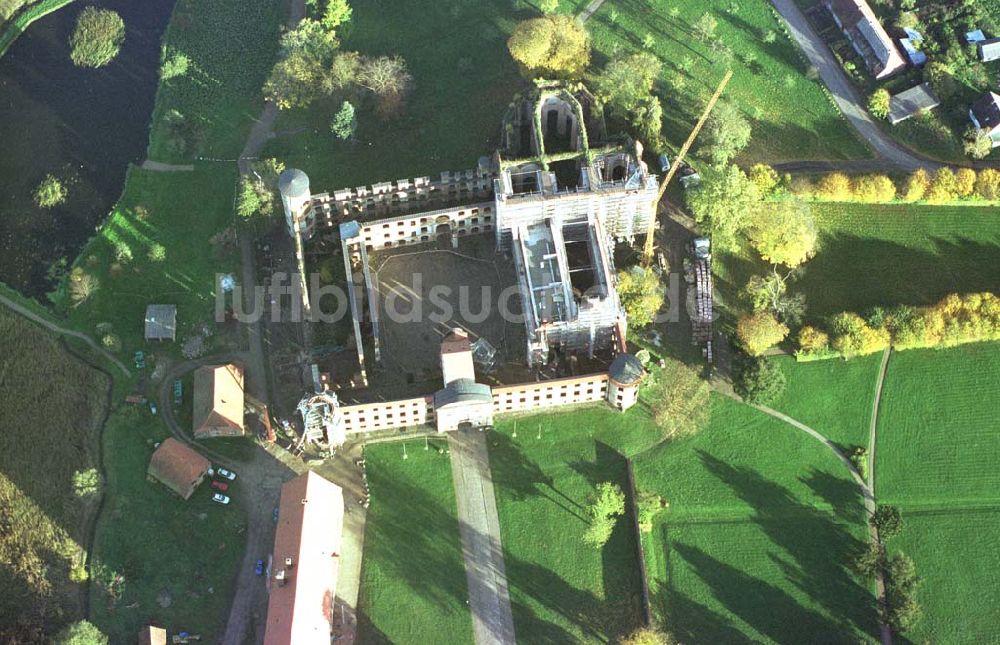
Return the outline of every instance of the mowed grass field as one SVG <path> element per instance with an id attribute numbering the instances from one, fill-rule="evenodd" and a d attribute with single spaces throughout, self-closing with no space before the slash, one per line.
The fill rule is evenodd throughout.
<path id="1" fill-rule="evenodd" d="M 921 305 L 935 302 L 948 293 L 995 290 L 1000 282 L 1000 219 L 995 208 L 967 206 L 895 205 L 873 205 L 838 203 L 812 203 L 812 209 L 819 231 L 819 243 L 816 256 L 805 264 L 801 279 L 791 285 L 791 290 L 804 292 L 807 297 L 807 319 L 819 318 L 846 310 L 861 311 L 873 306 L 903 304 Z M 718 253 L 713 269 L 718 277 L 716 284 L 729 309 L 739 300 L 738 291 L 751 275 L 765 273 L 770 269 L 749 248 L 737 253 Z"/>
<path id="2" fill-rule="evenodd" d="M 471 643 L 473 639 L 471 614 L 467 605 L 468 593 L 447 442 L 435 440 L 426 451 L 424 441 L 406 442 L 407 459 L 403 459 L 403 443 L 374 444 L 365 447 L 366 468 L 371 496 L 371 504 L 367 515 L 360 596 L 359 641 L 369 643 Z M 345 500 L 353 507 L 356 500 Z"/>
<path id="3" fill-rule="evenodd" d="M 834 359 L 809 362 L 798 362 L 791 356 L 768 358 L 780 366 L 786 377 L 787 386 L 782 397 L 769 405 L 813 428 L 844 449 L 853 446 L 867 446 L 875 388 L 882 354 L 877 354 L 848 360 Z"/>
<path id="4" fill-rule="evenodd" d="M 894 353 L 889 364 L 879 417 L 876 459 L 876 493 L 880 502 L 898 505 L 903 517 L 903 533 L 887 543 L 890 551 L 900 550 L 911 556 L 923 581 L 917 596 L 924 614 L 907 636 L 915 642 L 966 643 L 996 641 L 997 635 L 996 607 L 1000 604 L 1000 558 L 995 547 L 1000 536 L 1000 423 L 1000 343 L 983 343 L 942 350 L 916 350 Z"/>
<path id="5" fill-rule="evenodd" d="M 667 82 L 659 91 L 664 104 L 665 134 L 676 150 L 682 144 L 728 66 L 708 46 L 695 38 L 691 27 L 704 13 L 712 14 L 718 24 L 715 36 L 731 49 L 734 55 L 730 66 L 735 74 L 726 91 L 726 97 L 740 106 L 753 121 L 753 138 L 742 160 L 772 162 L 783 160 L 865 158 L 871 155 L 824 92 L 821 82 L 806 77 L 806 63 L 796 44 L 781 30 L 783 26 L 767 0 L 677 2 L 670 0 L 617 0 L 605 2 L 586 25 L 593 35 L 597 61 L 646 49 L 663 60 Z M 794 96 L 794 107 L 788 102 Z"/>
<path id="6" fill-rule="evenodd" d="M 568 412 L 502 418 L 488 439 L 515 629 L 521 642 L 615 642 L 641 624 L 641 585 L 631 513 L 619 518 L 609 541 L 599 550 L 584 543 L 583 534 L 588 525 L 586 507 L 600 482 L 613 482 L 628 491 L 626 461 L 619 448 L 642 443 L 654 429 L 644 420 L 641 409 L 623 416 L 606 407 L 587 407 Z M 623 418 L 629 420 L 631 429 L 622 425 Z"/>
<path id="7" fill-rule="evenodd" d="M 378 118 L 370 101 L 357 106 L 358 128 L 355 142 L 336 141 L 328 125 L 340 102 L 321 100 L 306 110 L 289 110 L 281 112 L 276 129 L 291 133 L 273 140 L 265 149 L 264 156 L 276 156 L 290 167 L 300 168 L 310 176 L 313 193 L 326 192 L 348 186 L 368 185 L 374 182 L 427 175 L 436 178 L 441 171 L 474 169 L 480 156 L 490 154 L 497 146 L 502 116 L 514 93 L 525 85 L 507 51 L 506 40 L 518 19 L 539 15 L 529 10 L 515 12 L 511 3 L 474 0 L 447 3 L 424 0 L 393 2 L 381 0 L 353 4 L 352 20 L 338 30 L 343 50 L 353 50 L 369 56 L 398 54 L 405 59 L 415 85 L 401 117 L 388 120 Z"/>
<path id="8" fill-rule="evenodd" d="M 109 378 L 72 355 L 52 334 L 0 306 L 0 528 L 0 568 L 5 582 L 0 589 L 0 640 L 12 642 L 41 642 L 42 629 L 49 637 L 64 624 L 82 618 L 81 587 L 71 576 L 72 568 L 82 568 L 86 561 L 88 518 L 92 515 L 99 496 L 77 497 L 74 488 L 74 474 L 98 468 L 100 426 L 107 409 Z"/>
<path id="9" fill-rule="evenodd" d="M 874 597 L 868 581 L 858 577 L 849 566 L 854 556 L 865 547 L 866 533 L 861 492 L 841 462 L 826 447 L 793 428 L 739 403 L 718 397 L 713 400 L 710 426 L 695 437 L 659 446 L 636 459 L 637 488 L 660 494 L 671 506 L 657 517 L 652 533 L 644 537 L 654 613 L 683 643 L 756 642 L 813 642 L 820 635 L 829 642 L 870 642 L 877 634 Z"/>

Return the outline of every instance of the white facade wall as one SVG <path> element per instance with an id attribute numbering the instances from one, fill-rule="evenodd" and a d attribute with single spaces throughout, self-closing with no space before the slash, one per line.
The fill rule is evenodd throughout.
<path id="1" fill-rule="evenodd" d="M 414 244 L 434 242 L 438 233 L 445 232 L 437 227 L 447 225 L 447 231 L 456 236 L 474 235 L 493 231 L 495 224 L 494 206 L 490 201 L 459 207 L 419 213 L 411 215 L 378 220 L 361 224 L 361 238 L 369 251 Z"/>
<path id="2" fill-rule="evenodd" d="M 435 416 L 432 395 L 418 398 L 343 406 L 339 409 L 343 416 L 345 431 L 347 435 L 383 430 L 430 424 L 434 423 Z"/>
<path id="3" fill-rule="evenodd" d="M 495 414 L 539 409 L 564 405 L 601 401 L 606 400 L 609 377 L 605 372 L 590 375 L 492 388 Z"/>

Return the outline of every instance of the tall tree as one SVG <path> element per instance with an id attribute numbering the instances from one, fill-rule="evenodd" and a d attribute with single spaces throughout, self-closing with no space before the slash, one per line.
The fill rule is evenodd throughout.
<path id="1" fill-rule="evenodd" d="M 707 173 L 700 186 L 687 192 L 686 199 L 698 223 L 707 226 L 711 231 L 714 246 L 724 249 L 733 247 L 737 242 L 737 236 L 745 230 L 760 205 L 761 196 L 756 186 L 738 166 L 730 165 L 715 173 Z"/>
<path id="2" fill-rule="evenodd" d="M 719 165 L 724 165 L 747 146 L 751 138 L 752 128 L 750 123 L 735 103 L 728 101 L 720 101 L 714 108 L 705 125 L 702 150 L 713 163 Z"/>
<path id="3" fill-rule="evenodd" d="M 808 204 L 802 200 L 794 197 L 777 201 L 767 202 L 752 213 L 748 230 L 749 239 L 763 259 L 774 264 L 778 264 L 793 268 L 798 266 L 814 255 L 817 241 L 817 229 Z"/>
<path id="4" fill-rule="evenodd" d="M 631 326 L 638 328 L 644 327 L 654 322 L 656 315 L 664 303 L 665 291 L 659 276 L 652 268 L 635 266 L 618 272 L 616 289 Z"/>
<path id="5" fill-rule="evenodd" d="M 518 24 L 508 42 L 508 48 L 513 58 L 525 71 L 534 76 L 547 75 L 558 77 L 579 77 L 590 62 L 590 41 L 589 36 L 581 23 L 571 16 L 556 14 L 528 20 Z"/>
<path id="6" fill-rule="evenodd" d="M 671 359 L 665 368 L 657 372 L 651 385 L 651 402 L 653 419 L 661 430 L 665 439 L 676 439 L 695 434 L 706 426 L 708 421 L 711 387 L 693 368 Z"/>
<path id="7" fill-rule="evenodd" d="M 625 512 L 625 497 L 620 487 L 612 482 L 602 482 L 597 485 L 597 490 L 587 510 L 590 519 L 590 523 L 584 534 L 584 542 L 596 548 L 600 548 L 607 542 L 612 532 L 617 518 Z"/>
<path id="8" fill-rule="evenodd" d="M 789 334 L 789 328 L 778 320 L 772 313 L 765 311 L 759 311 L 750 315 L 741 317 L 738 321 L 736 331 L 738 339 L 742 345 L 751 356 L 759 356 L 767 350 L 782 341 Z"/>

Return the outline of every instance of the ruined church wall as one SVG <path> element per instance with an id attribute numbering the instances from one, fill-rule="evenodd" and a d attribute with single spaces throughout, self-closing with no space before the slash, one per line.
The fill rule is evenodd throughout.
<path id="1" fill-rule="evenodd" d="M 434 413 L 433 396 L 428 395 L 423 397 L 381 402 L 340 406 L 340 412 L 343 417 L 346 435 L 429 424 L 433 424 L 435 417 Z"/>
<path id="2" fill-rule="evenodd" d="M 581 376 L 492 388 L 495 414 L 541 409 L 566 405 L 602 401 L 606 400 L 609 378 L 606 372 Z"/>

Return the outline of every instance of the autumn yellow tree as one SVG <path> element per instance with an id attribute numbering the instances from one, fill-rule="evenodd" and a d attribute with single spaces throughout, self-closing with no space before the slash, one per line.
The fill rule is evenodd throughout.
<path id="1" fill-rule="evenodd" d="M 854 193 L 857 200 L 862 202 L 871 203 L 883 203 L 888 202 L 895 198 L 896 194 L 896 186 L 890 178 L 884 175 L 864 175 L 855 179 L 854 186 Z"/>
<path id="2" fill-rule="evenodd" d="M 590 43 L 589 36 L 581 23 L 571 16 L 560 14 L 554 14 L 524 21 L 516 26 L 507 44 L 512 56 L 524 70 L 533 75 L 548 75 L 558 77 L 579 77 L 590 62 Z"/>
<path id="3" fill-rule="evenodd" d="M 963 198 L 971 196 L 975 190 L 977 176 L 975 170 L 963 167 L 955 170 L 956 188 L 956 195 Z"/>
<path id="4" fill-rule="evenodd" d="M 837 172 L 826 174 L 816 185 L 815 195 L 820 198 L 832 201 L 849 201 L 852 196 L 852 187 L 850 178 L 847 175 Z"/>
<path id="5" fill-rule="evenodd" d="M 992 168 L 985 168 L 980 170 L 977 176 L 975 188 L 975 192 L 980 198 L 991 201 L 1000 199 L 1000 171 Z"/>
<path id="6" fill-rule="evenodd" d="M 619 271 L 616 288 L 623 307 L 627 315 L 630 326 L 636 328 L 645 327 L 654 321 L 657 313 L 664 303 L 665 291 L 659 276 L 652 268 L 648 268 L 636 266 L 626 270 Z"/>
<path id="7" fill-rule="evenodd" d="M 771 312 L 759 311 L 749 315 L 743 316 L 738 321 L 736 330 L 739 341 L 751 356 L 760 356 L 768 349 L 779 343 L 786 338 L 789 332 L 788 327 L 779 321 Z"/>
<path id="8" fill-rule="evenodd" d="M 828 334 L 812 326 L 807 325 L 802 328 L 798 335 L 798 344 L 801 350 L 805 352 L 812 352 L 821 351 L 827 349 L 829 344 L 829 338 Z"/>
<path id="9" fill-rule="evenodd" d="M 955 173 L 949 168 L 942 167 L 935 171 L 933 178 L 925 196 L 926 200 L 931 203 L 944 203 L 952 201 L 957 197 L 957 182 Z"/>
<path id="10" fill-rule="evenodd" d="M 751 242 L 763 259 L 774 264 L 778 264 L 793 268 L 803 263 L 815 254 L 817 239 L 817 230 L 808 204 L 797 198 L 771 202 L 766 202 L 754 213 L 747 233 Z"/>
<path id="11" fill-rule="evenodd" d="M 919 168 L 908 176 L 905 182 L 902 190 L 900 196 L 905 202 L 915 202 L 924 198 L 927 191 L 930 186 L 930 177 L 925 169 Z"/>

